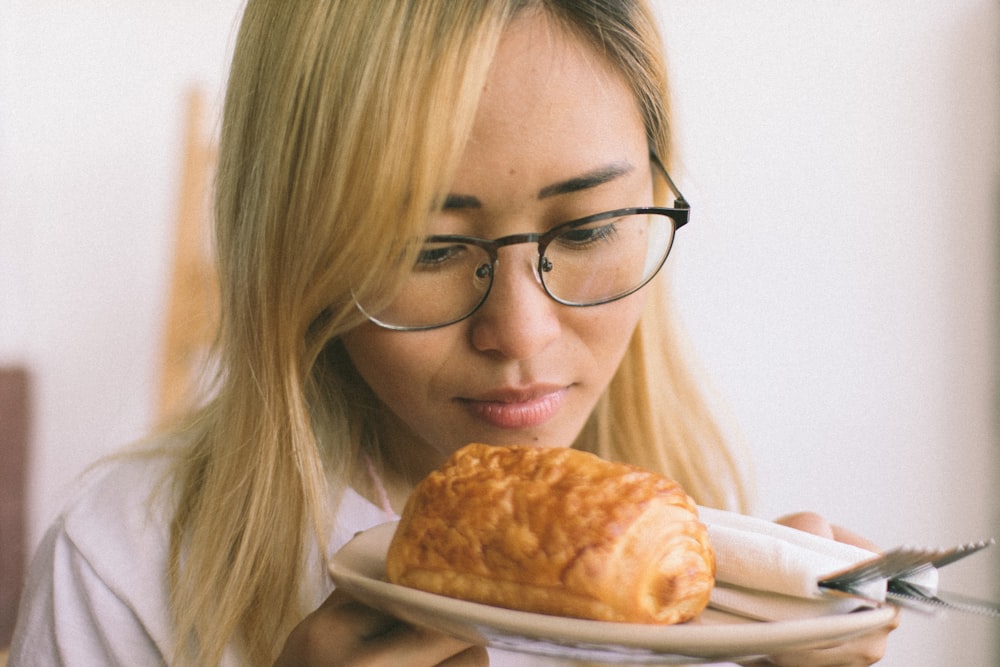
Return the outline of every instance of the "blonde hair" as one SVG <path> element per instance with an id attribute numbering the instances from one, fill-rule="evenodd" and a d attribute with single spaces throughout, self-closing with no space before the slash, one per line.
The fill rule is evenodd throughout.
<path id="1" fill-rule="evenodd" d="M 439 206 L 461 155 L 500 33 L 524 6 L 540 6 L 606 54 L 630 81 L 644 115 L 650 147 L 663 157 L 670 155 L 665 71 L 655 22 L 641 2 L 442 0 L 437 2 L 249 1 L 235 50 L 224 112 L 216 190 L 216 233 L 222 312 L 218 349 L 219 373 L 211 399 L 177 426 L 186 442 L 174 470 L 179 498 L 171 536 L 170 602 L 178 628 L 176 663 L 217 664 L 231 644 L 248 664 L 271 664 L 293 626 L 306 614 L 307 562 L 316 539 L 322 549 L 334 504 L 367 450 L 377 457 L 376 419 L 381 408 L 344 359 L 337 338 L 363 321 L 352 299 L 400 278 L 401 241 L 422 235 L 428 212 Z M 720 506 L 741 489 L 737 470 L 679 355 L 670 331 L 665 299 L 652 297 L 621 367 L 581 437 L 579 446 L 674 475 L 701 502 Z"/>

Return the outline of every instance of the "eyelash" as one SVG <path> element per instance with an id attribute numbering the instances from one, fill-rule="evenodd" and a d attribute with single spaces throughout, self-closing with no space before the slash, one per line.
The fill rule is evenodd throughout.
<path id="1" fill-rule="evenodd" d="M 465 252 L 466 246 L 459 244 L 430 249 L 424 249 L 419 252 L 416 263 L 417 268 L 424 268 L 428 269 L 432 267 L 437 266 L 454 259 L 461 253 Z"/>
<path id="2" fill-rule="evenodd" d="M 574 246 L 582 247 L 591 245 L 605 241 L 614 239 L 618 232 L 616 224 L 612 222 L 608 224 L 604 224 L 598 227 L 573 229 L 568 230 L 558 237 L 558 239 Z"/>

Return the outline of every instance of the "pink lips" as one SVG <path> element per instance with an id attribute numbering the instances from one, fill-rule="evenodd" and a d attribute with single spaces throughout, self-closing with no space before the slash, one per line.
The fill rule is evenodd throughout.
<path id="1" fill-rule="evenodd" d="M 496 428 L 507 429 L 529 428 L 541 425 L 550 419 L 562 405 L 566 392 L 565 387 L 494 392 L 486 396 L 473 399 L 460 399 L 461 403 L 476 417 Z"/>

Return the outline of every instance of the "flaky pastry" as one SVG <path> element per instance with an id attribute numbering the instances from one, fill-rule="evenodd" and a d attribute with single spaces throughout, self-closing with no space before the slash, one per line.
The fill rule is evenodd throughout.
<path id="1" fill-rule="evenodd" d="M 704 610 L 714 583 L 715 559 L 704 527 L 698 520 L 695 503 L 678 484 L 662 476 L 625 464 L 611 462 L 575 449 L 471 444 L 454 453 L 444 466 L 419 483 L 409 498 L 387 554 L 387 578 L 392 582 L 443 595 L 517 610 L 617 622 L 669 624 L 687 621 Z"/>

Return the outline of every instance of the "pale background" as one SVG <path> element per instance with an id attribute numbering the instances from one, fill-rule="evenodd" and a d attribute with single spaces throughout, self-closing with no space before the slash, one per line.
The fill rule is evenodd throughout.
<path id="1" fill-rule="evenodd" d="M 997 489 L 997 230 L 1000 165 L 1000 7 L 987 0 L 691 2 L 660 1 L 674 82 L 679 184 L 693 205 L 692 224 L 680 232 L 670 266 L 681 313 L 706 373 L 740 429 L 758 479 L 756 513 L 766 517 L 811 508 L 886 545 L 907 542 L 947 543 L 1000 534 Z M 179 173 L 183 94 L 195 82 L 214 96 L 222 85 L 238 1 L 8 0 L 0 6 L 0 363 L 26 363 L 34 373 L 35 413 L 30 485 L 30 544 L 34 545 L 64 499 L 72 479 L 91 461 L 141 435 L 151 422 Z M 907 613 L 883 664 L 898 666 L 995 665 L 1000 621 L 954 615 L 931 619 Z M 996 552 L 953 566 L 942 576 L 948 587 L 998 597 Z"/>

